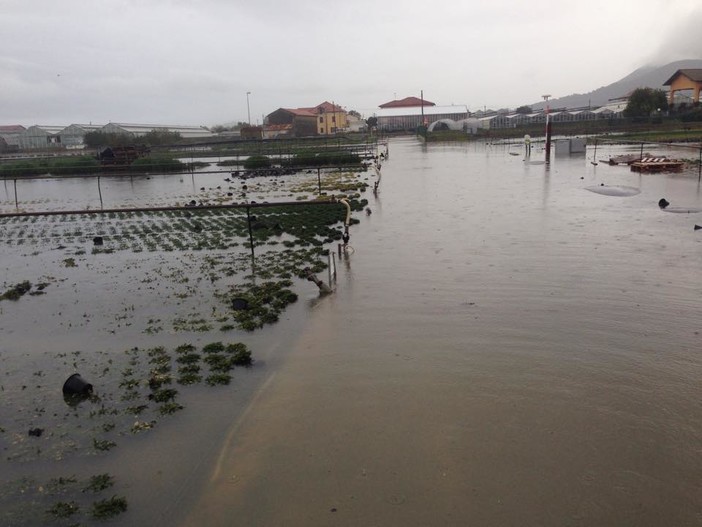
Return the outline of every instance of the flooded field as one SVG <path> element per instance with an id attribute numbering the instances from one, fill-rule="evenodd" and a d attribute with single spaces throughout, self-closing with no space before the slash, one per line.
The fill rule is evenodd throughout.
<path id="1" fill-rule="evenodd" d="M 90 509 L 96 501 L 124 496 L 129 506 L 111 524 L 254 525 L 702 525 L 702 427 L 701 258 L 702 194 L 696 168 L 675 174 L 634 174 L 626 167 L 594 166 L 586 156 L 555 158 L 551 165 L 527 164 L 506 145 L 422 145 L 410 138 L 391 141 L 378 193 L 364 192 L 371 214 L 357 214 L 360 224 L 350 227 L 352 254 L 340 261 L 337 293 L 319 299 L 314 285 L 292 274 L 288 287 L 301 298 L 281 312 L 280 321 L 253 332 L 220 328 L 237 323 L 219 296 L 248 274 L 245 249 L 213 240 L 197 251 L 198 233 L 181 249 L 164 240 L 169 227 L 145 237 L 134 231 L 111 252 L 97 252 L 69 227 L 41 230 L 41 224 L 3 224 L 2 270 L 5 287 L 27 280 L 46 294 L 0 302 L 2 386 L 0 445 L 3 455 L 3 512 L 7 525 L 41 525 L 40 516 L 21 517 L 35 503 L 41 512 L 62 502 Z M 178 358 L 195 352 L 206 376 L 207 345 L 243 343 L 253 353 L 253 367 L 234 367 L 229 385 L 177 384 Z M 121 399 L 135 372 L 161 366 L 169 356 L 177 394 L 163 402 Z M 220 196 L 221 175 L 195 175 L 185 191 L 188 175 L 139 181 L 163 202 L 186 201 L 201 191 Z M 70 407 L 61 398 L 60 385 L 77 368 L 104 398 Z M 275 259 L 280 246 L 264 246 L 260 268 L 282 267 L 266 280 L 285 281 L 285 266 Z M 19 191 L 39 204 L 55 198 L 38 183 Z M 148 191 L 114 190 L 105 194 L 115 201 L 143 200 Z M 96 182 L 87 180 L 70 193 L 81 206 Z M 74 244 L 30 241 L 58 232 Z M 5 212 L 15 206 L 11 181 L 0 204 Z M 105 474 L 112 486 L 96 491 L 93 478 Z M 601 157 L 628 152 L 624 147 L 599 148 Z M 149 407 L 136 417 L 123 409 L 138 403 Z M 184 406 L 171 414 L 158 410 L 166 402 Z M 139 397 L 161 393 L 141 382 Z M 205 224 L 236 230 L 216 217 Z M 657 207 L 661 197 L 671 202 L 668 210 Z M 685 158 L 685 151 L 660 152 Z M 26 433 L 44 427 L 40 438 Z"/>

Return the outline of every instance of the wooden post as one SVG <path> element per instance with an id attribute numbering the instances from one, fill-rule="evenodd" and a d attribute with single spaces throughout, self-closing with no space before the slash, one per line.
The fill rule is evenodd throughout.
<path id="1" fill-rule="evenodd" d="M 321 169 L 322 168 L 318 167 L 318 193 L 320 196 L 322 192 L 321 183 Z"/>

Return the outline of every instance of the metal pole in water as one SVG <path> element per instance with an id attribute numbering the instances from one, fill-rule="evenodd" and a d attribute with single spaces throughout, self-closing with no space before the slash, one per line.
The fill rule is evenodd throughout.
<path id="1" fill-rule="evenodd" d="M 551 131 L 552 131 L 549 113 L 550 107 L 549 109 L 548 100 L 551 95 L 542 95 L 546 103 L 545 111 L 546 121 L 546 128 L 545 132 L 546 136 L 545 147 L 545 162 L 550 163 L 551 136 Z"/>
<path id="2" fill-rule="evenodd" d="M 105 208 L 104 207 L 103 204 L 103 200 L 101 192 L 100 177 L 100 175 L 98 175 L 97 180 L 99 195 L 99 197 L 101 205 L 101 209 Z"/>
<path id="3" fill-rule="evenodd" d="M 594 149 L 593 158 L 591 162 L 592 165 L 597 166 L 598 164 L 597 159 L 596 161 L 597 145 L 597 138 L 595 141 Z"/>
<path id="4" fill-rule="evenodd" d="M 252 258 L 254 258 L 254 243 L 252 231 L 251 217 L 250 212 L 250 207 L 246 206 L 247 217 L 248 229 L 250 241 Z"/>

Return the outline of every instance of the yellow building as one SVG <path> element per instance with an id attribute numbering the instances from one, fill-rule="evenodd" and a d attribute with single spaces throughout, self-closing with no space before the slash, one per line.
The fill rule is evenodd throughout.
<path id="1" fill-rule="evenodd" d="M 347 112 L 341 107 L 326 101 L 308 110 L 316 114 L 317 118 L 317 131 L 318 135 L 334 135 L 334 134 L 347 131 L 348 127 Z"/>
<path id="2" fill-rule="evenodd" d="M 673 105 L 676 92 L 687 92 L 691 93 L 690 102 L 694 104 L 699 104 L 700 100 L 700 93 L 702 89 L 702 69 L 680 69 L 675 72 L 675 74 L 662 85 L 666 86 L 670 86 L 669 99 L 669 105 Z"/>

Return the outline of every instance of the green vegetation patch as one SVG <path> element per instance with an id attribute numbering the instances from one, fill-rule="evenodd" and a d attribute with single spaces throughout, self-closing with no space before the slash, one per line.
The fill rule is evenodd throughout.
<path id="1" fill-rule="evenodd" d="M 272 165 L 271 161 L 269 157 L 264 155 L 254 155 L 249 157 L 244 161 L 243 165 L 245 169 L 249 169 L 268 168 Z"/>
<path id="2" fill-rule="evenodd" d="M 100 164 L 96 158 L 89 156 L 80 156 L 82 157 L 70 156 L 72 157 L 11 162 L 4 163 L 0 164 L 0 177 L 7 178 L 41 175 L 45 174 L 62 175 L 89 174 L 98 172 L 100 168 Z"/>
<path id="3" fill-rule="evenodd" d="M 185 170 L 187 168 L 186 164 L 178 159 L 165 155 L 151 155 L 149 156 L 141 157 L 133 161 L 129 166 L 130 170 L 140 172 L 176 172 Z"/>
<path id="4" fill-rule="evenodd" d="M 24 281 L 13 286 L 0 296 L 0 301 L 5 300 L 11 300 L 15 301 L 25 294 L 31 290 L 32 284 L 28 281 Z"/>
<path id="5" fill-rule="evenodd" d="M 106 519 L 114 517 L 126 511 L 127 509 L 127 502 L 126 498 L 113 496 L 111 498 L 98 501 L 93 504 L 92 513 L 93 517 L 97 519 Z"/>
<path id="6" fill-rule="evenodd" d="M 253 284 L 234 286 L 231 291 L 235 297 L 243 299 L 248 303 L 247 309 L 233 310 L 233 317 L 238 324 L 240 329 L 251 331 L 262 327 L 266 324 L 277 322 L 280 314 L 288 305 L 297 301 L 298 295 L 289 289 L 292 284 L 291 280 L 281 280 L 279 281 L 268 281 L 257 285 Z"/>
<path id="7" fill-rule="evenodd" d="M 85 492 L 91 492 L 96 493 L 111 487 L 114 485 L 114 477 L 107 473 L 91 476 L 88 483 L 83 490 Z"/>
<path id="8" fill-rule="evenodd" d="M 75 514 L 80 510 L 80 506 L 76 502 L 72 501 L 70 502 L 58 502 L 53 505 L 47 512 L 51 515 L 57 518 L 67 518 Z"/>

